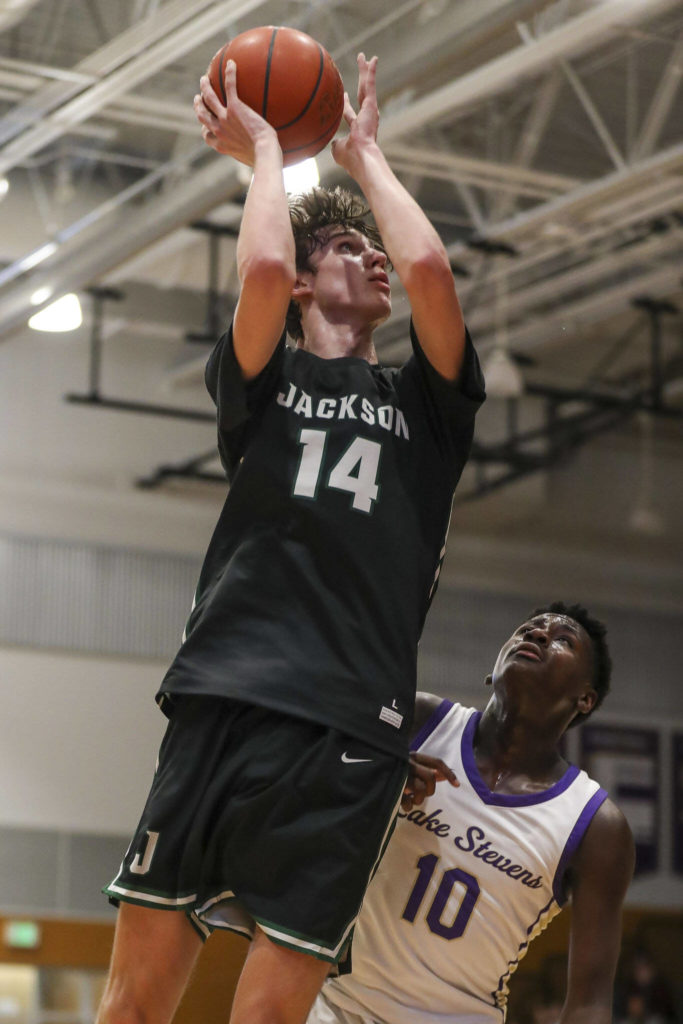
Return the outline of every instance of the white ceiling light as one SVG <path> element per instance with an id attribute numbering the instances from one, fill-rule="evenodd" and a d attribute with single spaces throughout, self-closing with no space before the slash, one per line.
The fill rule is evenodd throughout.
<path id="1" fill-rule="evenodd" d="M 652 413 L 648 411 L 640 411 L 637 419 L 640 436 L 639 470 L 640 470 L 633 509 L 629 518 L 629 527 L 635 532 L 652 537 L 664 534 L 666 530 L 666 525 L 662 516 L 656 506 L 656 491 L 654 475 L 654 421 Z"/>
<path id="2" fill-rule="evenodd" d="M 518 367 L 506 349 L 497 346 L 483 362 L 482 369 L 485 381 L 487 395 L 496 398 L 510 398 L 519 397 L 523 394 L 524 388 L 523 377 Z"/>
<path id="3" fill-rule="evenodd" d="M 53 290 L 52 286 L 43 286 L 34 291 L 30 298 L 31 305 L 41 305 L 51 297 Z"/>
<path id="4" fill-rule="evenodd" d="M 0 201 L 6 195 L 9 189 L 9 183 L 6 177 L 0 177 Z"/>
<path id="5" fill-rule="evenodd" d="M 76 329 L 82 324 L 82 312 L 78 296 L 72 292 L 65 295 L 31 317 L 28 322 L 29 327 L 37 331 L 52 332 L 58 333 L 71 331 Z"/>
<path id="6" fill-rule="evenodd" d="M 507 274 L 502 274 L 496 285 L 496 336 L 495 345 L 489 356 L 483 361 L 482 370 L 484 376 L 487 394 L 492 397 L 506 399 L 520 397 L 524 391 L 524 381 L 521 371 L 508 351 L 507 309 L 508 303 L 508 285 Z"/>
<path id="7" fill-rule="evenodd" d="M 294 194 L 305 192 L 319 184 L 320 176 L 317 162 L 315 158 L 311 157 L 297 164 L 283 168 L 283 176 L 286 192 Z"/>

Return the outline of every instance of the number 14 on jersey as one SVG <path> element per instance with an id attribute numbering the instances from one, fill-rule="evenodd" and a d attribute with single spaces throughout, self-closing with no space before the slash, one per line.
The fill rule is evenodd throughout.
<path id="1" fill-rule="evenodd" d="M 316 499 L 321 482 L 330 488 L 350 492 L 352 496 L 351 507 L 356 510 L 370 514 L 379 495 L 378 472 L 382 444 L 356 435 L 346 450 L 326 474 L 324 465 L 327 431 L 303 428 L 298 441 L 302 447 L 301 457 L 294 485 L 293 494 L 299 497 Z"/>

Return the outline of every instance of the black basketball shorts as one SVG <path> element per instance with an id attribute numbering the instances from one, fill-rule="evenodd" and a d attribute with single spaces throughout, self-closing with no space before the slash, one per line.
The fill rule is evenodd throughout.
<path id="1" fill-rule="evenodd" d="M 275 942 L 331 962 L 338 960 L 346 947 L 366 889 L 392 831 L 406 776 L 405 762 L 331 728 L 259 707 L 207 696 L 179 697 L 160 749 L 158 765 L 143 815 L 116 879 L 103 889 L 113 902 L 125 901 L 160 909 L 184 911 L 204 938 L 217 926 L 252 936 L 255 922 Z"/>

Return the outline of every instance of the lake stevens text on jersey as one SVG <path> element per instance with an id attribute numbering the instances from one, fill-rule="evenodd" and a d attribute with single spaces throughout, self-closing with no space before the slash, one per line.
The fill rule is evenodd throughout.
<path id="1" fill-rule="evenodd" d="M 492 849 L 483 829 L 473 825 L 467 829 L 465 835 L 457 835 L 453 837 L 453 843 L 459 850 L 485 862 L 504 874 L 530 888 L 541 888 L 543 879 L 539 876 L 534 877 L 530 871 L 495 849 Z M 398 817 L 405 819 L 413 824 L 444 837 L 450 834 L 451 824 L 441 821 L 438 816 L 444 812 L 439 808 L 428 815 L 418 809 L 406 813 L 400 811 Z"/>

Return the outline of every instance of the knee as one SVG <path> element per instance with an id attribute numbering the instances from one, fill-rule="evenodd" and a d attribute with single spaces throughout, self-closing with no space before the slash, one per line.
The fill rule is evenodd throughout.
<path id="1" fill-rule="evenodd" d="M 145 1004 L 145 1001 L 138 996 L 125 984 L 110 980 L 103 995 L 97 1014 L 96 1024 L 158 1024 L 158 1019 Z"/>

